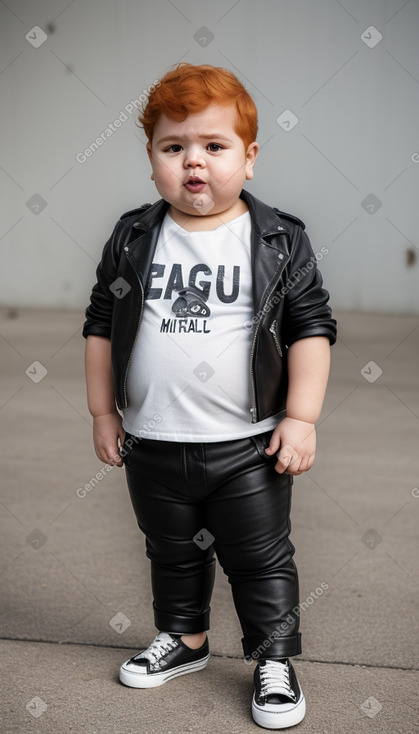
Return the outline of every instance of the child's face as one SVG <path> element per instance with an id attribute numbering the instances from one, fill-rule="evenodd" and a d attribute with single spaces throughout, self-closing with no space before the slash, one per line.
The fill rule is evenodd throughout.
<path id="1" fill-rule="evenodd" d="M 176 122 L 163 115 L 159 118 L 154 130 L 152 144 L 148 143 L 147 147 L 156 187 L 161 197 L 171 204 L 171 210 L 176 214 L 211 217 L 216 214 L 233 215 L 245 180 L 253 178 L 253 169 L 259 146 L 255 141 L 245 149 L 243 141 L 233 129 L 237 113 L 234 105 L 222 106 L 211 104 L 203 112 L 188 115 L 183 122 Z"/>

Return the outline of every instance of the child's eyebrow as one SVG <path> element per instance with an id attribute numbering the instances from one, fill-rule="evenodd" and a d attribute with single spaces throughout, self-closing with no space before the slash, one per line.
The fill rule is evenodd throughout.
<path id="1" fill-rule="evenodd" d="M 197 137 L 201 139 L 222 140 L 228 142 L 232 142 L 230 138 L 220 133 L 213 133 L 200 135 Z M 183 137 L 184 136 L 173 135 L 169 135 L 158 139 L 157 143 L 171 142 L 176 141 L 182 141 L 187 138 L 187 136 Z"/>

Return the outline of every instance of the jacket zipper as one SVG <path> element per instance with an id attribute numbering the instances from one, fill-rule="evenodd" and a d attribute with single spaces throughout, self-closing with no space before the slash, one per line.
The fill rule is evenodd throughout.
<path id="1" fill-rule="evenodd" d="M 280 357 L 282 358 L 283 354 L 281 346 L 276 333 L 276 326 L 277 320 L 275 319 L 272 323 L 269 329 L 273 336 L 274 341 L 278 351 Z"/>
<path id="2" fill-rule="evenodd" d="M 124 409 L 128 406 L 127 392 L 126 387 L 128 371 L 132 356 L 138 336 L 139 331 L 142 319 L 144 308 L 145 297 L 144 288 L 142 283 L 131 262 L 127 255 L 127 258 L 136 275 L 141 288 L 142 298 L 141 308 L 137 325 L 135 338 L 131 349 L 128 361 L 126 366 L 123 385 L 124 403 Z"/>
<path id="3" fill-rule="evenodd" d="M 254 353 L 255 351 L 257 334 L 260 322 L 259 321 L 255 329 L 252 345 L 250 357 L 250 374 L 251 380 L 252 400 L 252 404 L 250 408 L 251 418 L 252 423 L 257 423 L 256 393 L 254 377 L 253 362 Z"/>

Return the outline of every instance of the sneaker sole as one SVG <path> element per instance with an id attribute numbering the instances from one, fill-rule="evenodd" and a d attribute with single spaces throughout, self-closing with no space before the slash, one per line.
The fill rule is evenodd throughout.
<path id="1" fill-rule="evenodd" d="M 265 710 L 256 703 L 254 696 L 252 702 L 252 716 L 255 722 L 260 726 L 269 729 L 281 729 L 294 726 L 302 721 L 306 712 L 306 705 L 304 695 L 302 694 L 297 704 L 287 711 L 280 711 L 274 712 Z"/>
<path id="2" fill-rule="evenodd" d="M 210 653 L 207 656 L 197 661 L 185 664 L 164 672 L 147 674 L 136 673 L 132 671 L 128 671 L 123 665 L 120 669 L 119 680 L 126 686 L 137 688 L 150 688 L 157 687 L 172 679 L 182 675 L 198 671 L 206 667 L 210 658 Z"/>

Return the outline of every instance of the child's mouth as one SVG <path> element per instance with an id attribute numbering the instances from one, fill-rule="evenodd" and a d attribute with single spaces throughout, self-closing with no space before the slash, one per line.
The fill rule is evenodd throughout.
<path id="1" fill-rule="evenodd" d="M 197 193 L 201 192 L 204 187 L 206 183 L 200 179 L 196 177 L 190 177 L 184 185 L 188 190 L 192 192 Z"/>

